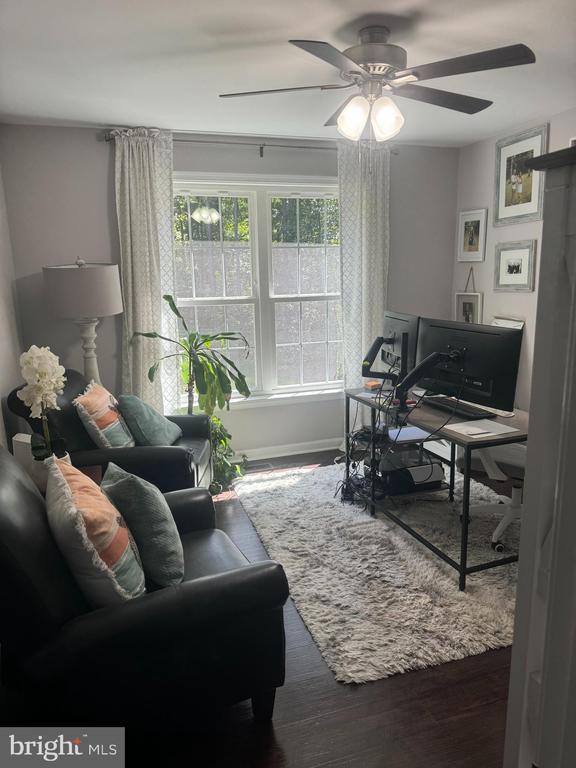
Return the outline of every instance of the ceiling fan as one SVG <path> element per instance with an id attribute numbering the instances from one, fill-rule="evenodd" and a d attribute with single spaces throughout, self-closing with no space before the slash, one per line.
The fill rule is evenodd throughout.
<path id="1" fill-rule="evenodd" d="M 493 102 L 483 99 L 414 84 L 435 78 L 533 63 L 536 59 L 533 51 L 524 44 L 517 44 L 408 68 L 406 50 L 400 46 L 387 43 L 391 31 L 386 26 L 367 26 L 360 30 L 358 44 L 342 52 L 327 42 L 303 40 L 292 40 L 288 42 L 337 68 L 346 84 L 327 84 L 221 94 L 221 98 L 226 98 L 319 89 L 325 91 L 355 88 L 356 92 L 349 96 L 326 122 L 326 126 L 336 125 L 339 132 L 347 138 L 358 141 L 362 136 L 369 118 L 374 137 L 378 142 L 390 139 L 400 131 L 404 123 L 404 118 L 395 103 L 385 93 L 427 103 L 468 114 L 474 114 L 488 108 Z"/>

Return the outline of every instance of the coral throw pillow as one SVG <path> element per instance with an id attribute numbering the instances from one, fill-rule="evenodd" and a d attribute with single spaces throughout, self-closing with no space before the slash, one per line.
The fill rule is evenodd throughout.
<path id="1" fill-rule="evenodd" d="M 48 466 L 48 479 L 46 496 L 48 521 L 53 535 L 77 582 L 87 598 L 96 607 L 105 607 L 142 595 L 145 591 L 145 579 L 137 548 L 120 513 L 96 484 L 79 470 L 62 460 L 53 457 L 46 462 Z"/>
<path id="2" fill-rule="evenodd" d="M 113 395 L 101 385 L 91 382 L 83 394 L 74 399 L 73 403 L 77 410 L 79 416 L 89 434 L 98 447 L 102 448 L 121 447 L 134 447 L 135 442 L 118 409 L 118 404 Z"/>

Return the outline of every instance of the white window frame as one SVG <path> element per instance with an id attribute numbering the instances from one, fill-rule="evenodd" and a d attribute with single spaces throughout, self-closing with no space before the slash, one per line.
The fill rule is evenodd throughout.
<path id="1" fill-rule="evenodd" d="M 249 220 L 252 263 L 253 293 L 252 297 L 221 297 L 178 300 L 180 306 L 204 306 L 228 304 L 255 304 L 255 342 L 257 387 L 252 391 L 255 396 L 275 396 L 319 392 L 327 393 L 342 391 L 343 381 L 317 383 L 293 386 L 277 386 L 276 381 L 275 305 L 279 302 L 329 301 L 337 298 L 339 294 L 309 294 L 281 296 L 274 296 L 272 292 L 272 227 L 271 198 L 276 197 L 338 197 L 337 179 L 329 177 L 275 177 L 246 174 L 195 174 L 174 172 L 173 195 L 186 194 L 222 196 L 231 195 L 249 198 Z"/>

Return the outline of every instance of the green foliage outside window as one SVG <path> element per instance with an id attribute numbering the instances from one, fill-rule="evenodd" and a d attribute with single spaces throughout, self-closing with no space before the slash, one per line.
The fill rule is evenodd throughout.
<path id="1" fill-rule="evenodd" d="M 276 197 L 272 199 L 272 242 L 276 244 L 287 243 L 339 245 L 339 217 L 338 200 L 334 198 L 298 198 Z"/>
<path id="2" fill-rule="evenodd" d="M 220 240 L 220 232 L 224 241 L 231 242 L 249 242 L 249 230 L 248 199 L 244 197 L 216 197 L 181 195 L 175 195 L 174 200 L 174 215 L 173 222 L 174 242 L 179 243 L 215 241 Z M 197 208 L 204 206 L 217 210 L 221 216 L 220 221 L 214 224 L 208 224 L 196 222 L 191 215 Z"/>

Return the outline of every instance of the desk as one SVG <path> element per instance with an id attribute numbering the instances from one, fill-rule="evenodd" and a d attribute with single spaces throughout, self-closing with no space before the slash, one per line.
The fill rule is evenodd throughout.
<path id="1" fill-rule="evenodd" d="M 518 410 L 512 418 L 496 417 L 493 421 L 517 428 L 517 432 L 489 436 L 485 438 L 473 438 L 451 432 L 445 427 L 467 420 L 456 416 L 449 418 L 450 414 L 425 405 L 421 405 L 400 418 L 400 423 L 407 423 L 434 433 L 431 440 L 443 439 L 450 442 L 450 475 L 448 491 L 450 501 L 454 500 L 454 484 L 456 457 L 456 447 L 462 448 L 464 452 L 460 561 L 458 562 L 438 548 L 391 511 L 380 506 L 380 511 L 411 535 L 459 573 L 459 590 L 465 590 L 467 575 L 495 567 L 509 564 L 518 561 L 518 554 L 508 556 L 469 566 L 467 565 L 470 499 L 470 476 L 472 455 L 473 451 L 482 448 L 490 448 L 507 444 L 527 442 L 528 434 L 528 413 Z M 378 503 L 375 497 L 376 438 L 376 425 L 378 414 L 383 412 L 384 408 L 374 394 L 361 390 L 345 390 L 346 456 L 346 479 L 349 478 L 351 460 L 350 455 L 350 402 L 354 401 L 369 408 L 371 416 L 370 469 L 371 473 L 370 510 L 374 515 Z"/>

